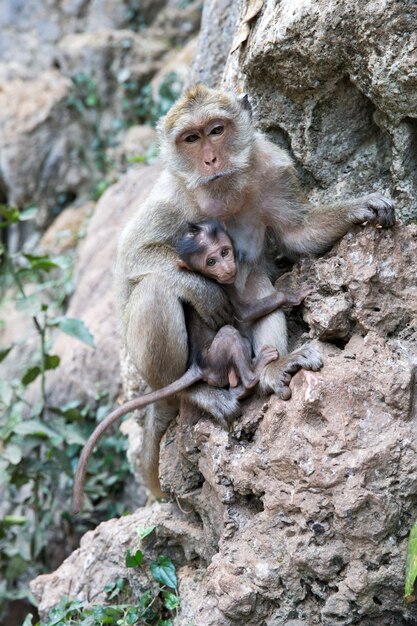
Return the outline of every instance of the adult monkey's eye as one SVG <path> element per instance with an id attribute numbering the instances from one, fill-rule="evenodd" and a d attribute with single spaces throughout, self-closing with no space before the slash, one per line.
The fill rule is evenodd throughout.
<path id="1" fill-rule="evenodd" d="M 223 248 L 221 252 L 222 257 L 226 257 L 228 256 L 230 252 L 230 248 Z"/>
<path id="2" fill-rule="evenodd" d="M 220 125 L 217 125 L 211 130 L 209 134 L 212 135 L 218 135 L 222 134 L 224 130 L 224 126 Z"/>
<path id="3" fill-rule="evenodd" d="M 208 258 L 206 262 L 207 266 L 214 266 L 216 262 L 214 258 Z"/>
<path id="4" fill-rule="evenodd" d="M 199 140 L 199 135 L 197 134 L 190 134 L 185 137 L 184 141 L 188 143 L 193 143 Z"/>

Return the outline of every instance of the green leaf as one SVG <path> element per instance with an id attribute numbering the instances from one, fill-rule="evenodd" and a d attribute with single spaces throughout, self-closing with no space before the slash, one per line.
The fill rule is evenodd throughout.
<path id="1" fill-rule="evenodd" d="M 22 384 L 26 386 L 33 382 L 40 374 L 41 370 L 38 366 L 34 366 L 36 367 L 29 368 L 25 373 L 21 380 Z"/>
<path id="2" fill-rule="evenodd" d="M 79 428 L 76 424 L 60 423 L 55 421 L 54 425 L 55 431 L 61 435 L 63 439 L 68 445 L 75 444 L 83 446 L 86 442 L 86 437 L 80 432 Z"/>
<path id="3" fill-rule="evenodd" d="M 34 218 L 38 212 L 38 208 L 34 206 L 35 207 L 30 207 L 20 212 L 20 221 L 27 221 Z"/>
<path id="4" fill-rule="evenodd" d="M 30 436 L 34 436 L 51 439 L 52 443 L 55 445 L 62 443 L 63 439 L 59 434 L 54 431 L 38 420 L 33 419 L 29 420 L 26 420 L 17 424 L 14 428 L 14 432 L 18 434 Z"/>
<path id="5" fill-rule="evenodd" d="M 23 516 L 15 515 L 9 515 L 4 517 L 1 521 L 2 524 L 5 525 L 11 526 L 15 525 L 19 525 L 19 526 L 23 525 L 27 522 L 27 518 Z"/>
<path id="6" fill-rule="evenodd" d="M 101 179 L 96 185 L 92 192 L 92 196 L 94 200 L 98 200 L 101 196 L 107 190 L 111 183 L 104 179 Z"/>
<path id="7" fill-rule="evenodd" d="M 177 579 L 176 574 L 175 567 L 172 562 L 169 558 L 164 556 L 160 556 L 156 562 L 151 563 L 150 567 L 152 574 L 156 581 L 171 588 L 176 589 L 177 585 Z"/>
<path id="8" fill-rule="evenodd" d="M 164 605 L 167 609 L 171 611 L 176 610 L 179 606 L 179 597 L 174 594 L 170 592 L 165 592 L 164 595 Z"/>
<path id="9" fill-rule="evenodd" d="M 3 449 L 2 454 L 3 458 L 13 465 L 17 465 L 22 459 L 23 454 L 21 449 L 18 445 L 14 444 L 9 444 Z"/>
<path id="10" fill-rule="evenodd" d="M 143 560 L 143 554 L 142 552 L 139 548 L 134 555 L 132 555 L 130 549 L 128 549 L 125 559 L 125 563 L 126 567 L 131 568 L 140 566 Z"/>
<path id="11" fill-rule="evenodd" d="M 119 625 L 119 623 L 124 626 L 137 626 L 135 625 L 142 623 L 139 620 L 141 616 L 139 612 L 137 611 L 136 607 L 128 607 L 124 618 L 118 622 Z"/>
<path id="12" fill-rule="evenodd" d="M 156 525 L 152 525 L 154 526 L 144 527 L 140 527 L 136 529 L 140 539 L 142 540 L 143 539 L 154 531 L 156 527 Z"/>
<path id="13" fill-rule="evenodd" d="M 417 576 L 417 523 L 416 521 L 410 532 L 408 543 L 406 565 L 406 574 L 405 587 L 404 600 L 408 603 L 414 602 L 416 599 L 415 584 Z"/>
<path id="14" fill-rule="evenodd" d="M 94 107 L 98 105 L 98 99 L 96 95 L 94 94 L 90 94 L 86 97 L 85 102 L 85 104 L 89 107 Z"/>
<path id="15" fill-rule="evenodd" d="M 56 355 L 53 355 L 45 354 L 44 359 L 44 364 L 45 370 L 48 370 L 55 369 L 59 366 L 60 362 L 60 357 Z"/>
<path id="16" fill-rule="evenodd" d="M 3 204 L 0 204 L 0 217 L 4 217 L 4 221 L 0 223 L 0 227 L 3 228 L 10 224 L 19 222 L 20 215 L 18 209 L 14 207 L 9 207 Z"/>
<path id="17" fill-rule="evenodd" d="M 29 562 L 19 554 L 17 554 L 10 559 L 7 564 L 7 568 L 5 573 L 6 579 L 12 580 L 20 578 L 27 570 L 29 566 Z"/>
<path id="18" fill-rule="evenodd" d="M 75 408 L 73 409 L 69 409 L 65 411 L 59 411 L 59 409 L 55 408 L 49 408 L 50 411 L 55 414 L 60 415 L 64 417 L 69 421 L 82 421 L 83 419 L 82 415 L 79 410 Z"/>
<path id="19" fill-rule="evenodd" d="M 143 609 L 148 607 L 152 600 L 152 598 L 150 590 L 147 590 L 140 596 L 139 601 L 139 606 Z"/>
<path id="20" fill-rule="evenodd" d="M 32 626 L 32 622 L 33 616 L 32 614 L 28 614 L 23 622 L 21 626 Z"/>
<path id="21" fill-rule="evenodd" d="M 125 579 L 123 578 L 118 578 L 116 582 L 112 582 L 107 584 L 104 588 L 105 593 L 108 595 L 108 600 L 111 600 L 117 597 L 122 592 L 125 587 Z"/>
<path id="22" fill-rule="evenodd" d="M 0 380 L 0 400 L 4 405 L 8 407 L 11 404 L 13 396 L 13 388 L 8 382 L 4 380 Z"/>
<path id="23" fill-rule="evenodd" d="M 127 160 L 128 163 L 146 163 L 147 157 L 144 155 L 135 155 L 137 156 L 128 157 Z"/>
<path id="24" fill-rule="evenodd" d="M 31 269 L 36 270 L 50 271 L 53 267 L 54 268 L 60 267 L 57 263 L 53 261 L 46 255 L 42 256 L 32 255 L 26 253 L 22 255 L 29 261 Z"/>
<path id="25" fill-rule="evenodd" d="M 77 319 L 73 318 L 61 317 L 63 318 L 57 318 L 54 322 L 62 332 L 77 339 L 91 347 L 95 349 L 95 344 L 93 336 L 87 327 L 82 320 Z"/>
<path id="26" fill-rule="evenodd" d="M 13 345 L 8 348 L 0 350 L 0 362 L 1 362 L 5 359 L 12 349 L 13 349 L 14 345 Z"/>
<path id="27" fill-rule="evenodd" d="M 16 309 L 20 312 L 27 313 L 33 316 L 37 315 L 41 310 L 41 302 L 38 294 L 32 294 L 25 297 L 19 297 L 16 301 Z"/>

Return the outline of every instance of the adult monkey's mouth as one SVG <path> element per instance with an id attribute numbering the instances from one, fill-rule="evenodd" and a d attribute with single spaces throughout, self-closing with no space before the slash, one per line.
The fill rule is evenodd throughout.
<path id="1" fill-rule="evenodd" d="M 220 172 L 212 175 L 205 178 L 206 183 L 211 182 L 229 176 L 235 173 L 233 170 L 225 170 L 227 171 Z"/>

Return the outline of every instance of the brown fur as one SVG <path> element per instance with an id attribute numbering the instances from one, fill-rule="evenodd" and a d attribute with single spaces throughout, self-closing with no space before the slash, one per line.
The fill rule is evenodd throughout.
<path id="1" fill-rule="evenodd" d="M 107 430 L 124 415 L 147 405 L 169 399 L 199 381 L 204 381 L 217 387 L 231 387 L 236 388 L 234 395 L 237 400 L 246 396 L 257 384 L 263 368 L 279 356 L 275 348 L 265 345 L 256 359 L 252 360 L 250 343 L 232 326 L 223 326 L 217 333 L 207 326 L 193 309 L 188 309 L 187 326 L 189 335 L 190 355 L 191 364 L 185 373 L 177 380 L 161 389 L 144 395 L 124 404 L 108 415 L 97 427 L 90 436 L 82 451 L 75 476 L 73 492 L 73 512 L 78 513 L 82 508 L 84 497 L 84 487 L 89 458 L 95 446 Z M 234 277 L 236 273 L 236 265 L 233 253 L 233 244 L 220 225 L 215 224 L 216 228 L 211 235 L 206 227 L 198 233 L 199 241 L 198 250 L 190 256 L 201 272 L 209 272 L 211 277 L 221 282 L 231 273 Z M 225 246 L 230 250 L 227 261 L 227 276 L 224 275 L 224 266 L 221 254 L 218 255 L 218 264 L 214 269 L 207 267 L 204 261 L 211 250 L 218 250 L 219 236 L 222 243 L 221 249 Z M 281 301 L 271 308 L 271 301 L 257 307 L 252 302 L 251 307 L 252 319 L 257 319 L 279 306 Z M 190 269 L 185 263 L 184 268 Z M 223 427 L 227 423 L 222 421 Z"/>
<path id="2" fill-rule="evenodd" d="M 266 228 L 273 232 L 277 250 L 290 255 L 320 253 L 329 248 L 355 224 L 367 221 L 390 227 L 395 220 L 392 204 L 378 193 L 329 206 L 311 206 L 305 200 L 297 182 L 289 156 L 254 129 L 248 107 L 241 105 L 234 94 L 198 86 L 184 95 L 159 125 L 161 153 L 165 168 L 153 192 L 127 227 L 120 240 L 117 270 L 117 280 L 125 340 L 130 356 L 152 389 L 163 387 L 180 377 L 187 369 L 188 343 L 183 304 L 188 303 L 210 328 L 215 328 L 230 321 L 231 307 L 226 295 L 219 285 L 191 272 L 185 272 L 178 267 L 173 245 L 184 223 L 210 217 L 221 218 L 233 238 L 240 263 L 235 286 L 242 300 L 253 301 L 271 295 L 274 290 L 263 261 Z M 164 431 L 178 411 L 179 398 L 153 406 L 145 422 L 144 472 L 152 491 L 160 494 L 158 475 L 159 442 Z M 284 357 L 266 367 L 260 380 L 264 393 L 276 392 L 282 397 L 289 397 L 288 379 L 299 367 L 318 368 L 321 364 L 320 355 L 308 345 L 295 354 Z M 207 385 L 199 384 L 179 395 L 220 420 L 239 414 L 239 403 L 226 389 L 209 389 Z M 263 345 L 274 345 L 282 356 L 287 350 L 287 335 L 284 314 L 279 310 L 253 324 L 251 332 L 252 350 L 258 355 Z M 197 131 L 220 161 L 228 164 L 227 171 L 221 172 L 192 155 L 192 149 L 177 138 L 186 125 L 192 132 Z M 224 119 L 228 127 L 221 140 L 211 137 L 205 124 L 212 119 Z"/>

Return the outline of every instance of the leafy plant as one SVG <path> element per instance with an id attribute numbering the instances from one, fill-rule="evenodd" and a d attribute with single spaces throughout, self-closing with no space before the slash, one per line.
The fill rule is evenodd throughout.
<path id="1" fill-rule="evenodd" d="M 143 84 L 130 77 L 130 71 L 124 68 L 119 72 L 118 79 L 121 88 L 120 103 L 121 117 L 112 119 L 111 125 L 103 116 L 104 108 L 100 99 L 95 78 L 83 72 L 78 73 L 72 77 L 73 85 L 73 92 L 67 99 L 67 105 L 81 117 L 87 130 L 86 136 L 90 138 L 89 142 L 78 149 L 78 156 L 82 163 L 91 170 L 93 180 L 95 181 L 91 190 L 92 200 L 98 200 L 102 194 L 115 180 L 115 174 L 112 170 L 113 163 L 109 156 L 109 149 L 118 143 L 121 131 L 134 124 L 146 124 L 154 126 L 157 120 L 168 111 L 181 92 L 182 82 L 174 72 L 169 73 L 160 86 L 158 96 L 154 100 L 151 84 Z M 134 157 L 131 161 L 137 162 L 154 163 L 158 153 L 157 146 L 152 146 L 145 154 Z M 141 15 L 140 3 L 135 0 L 129 4 L 129 9 L 132 13 L 132 20 Z M 66 200 L 66 196 L 58 199 L 55 210 L 59 212 L 60 207 Z M 132 44 L 128 38 L 121 44 L 127 48 Z M 116 99 L 120 91 L 116 91 Z"/>
<path id="2" fill-rule="evenodd" d="M 102 116 L 103 111 L 95 79 L 82 71 L 72 77 L 74 87 L 74 91 L 66 100 L 67 106 L 75 110 L 82 118 L 89 131 L 91 139 L 89 145 L 89 151 L 84 149 L 82 154 L 79 155 L 86 165 L 89 165 L 103 176 L 108 172 L 112 164 L 107 155 L 107 149 L 109 142 L 107 135 L 103 129 Z M 89 164 L 88 154 L 92 155 L 93 163 Z"/>
<path id="3" fill-rule="evenodd" d="M 416 596 L 415 586 L 417 578 L 417 523 L 416 521 L 410 532 L 407 551 L 406 572 L 404 599 L 407 603 L 415 602 Z"/>
<path id="4" fill-rule="evenodd" d="M 137 124 L 147 124 L 153 126 L 161 116 L 166 114 L 174 102 L 180 95 L 182 87 L 182 83 L 175 72 L 170 72 L 161 84 L 159 88 L 158 98 L 155 100 L 152 93 L 152 88 L 150 84 L 139 86 L 136 80 L 127 80 L 122 83 L 123 90 L 122 105 L 123 117 L 126 125 Z"/>
<path id="5" fill-rule="evenodd" d="M 36 215 L 35 206 L 22 211 L 0 203 L 0 293 L 3 302 L 13 302 L 19 314 L 28 315 L 32 325 L 31 339 L 36 338 L 36 348 L 19 371 L 0 384 L 0 623 L 9 600 L 25 599 L 34 602 L 26 582 L 47 569 L 51 559 L 51 544 L 59 544 L 58 536 L 62 536 L 61 557 L 65 556 L 76 545 L 80 535 L 104 519 L 124 513 L 124 505 L 111 496 L 115 492 L 119 494 L 129 470 L 125 453 L 126 439 L 115 435 L 106 437 L 101 446 L 102 454 L 91 459 L 85 492 L 88 517 L 73 518 L 68 509 L 73 477 L 80 450 L 102 414 L 108 411 L 105 394 L 97 392 L 97 408 L 91 409 L 75 401 L 56 407 L 48 405 L 47 381 L 52 372 L 60 367 L 60 355 L 51 350 L 56 332 L 63 332 L 93 348 L 95 341 L 81 320 L 68 318 L 63 312 L 72 290 L 72 265 L 70 256 L 51 257 L 32 250 L 20 250 L 12 255 L 8 249 L 8 232 Z M 127 79 L 122 81 L 122 120 L 114 119 L 110 132 L 103 120 L 103 106 L 94 77 L 80 73 L 73 77 L 73 92 L 67 101 L 67 106 L 84 120 L 89 143 L 79 149 L 79 158 L 91 171 L 93 197 L 97 200 L 112 182 L 112 163 L 108 156 L 108 148 L 115 144 L 119 132 L 131 124 L 144 123 L 152 125 L 167 111 L 180 92 L 181 84 L 175 74 L 169 75 L 162 85 L 156 103 L 149 85 L 144 86 Z M 160 603 L 167 616 L 176 603 L 168 584 L 175 584 L 168 562 L 159 560 L 152 566 L 154 575 L 161 577 L 161 599 L 147 601 L 146 595 L 139 601 L 139 610 L 147 609 L 150 621 L 143 623 L 170 625 L 170 618 L 154 617 L 149 602 L 154 608 Z M 116 617 L 121 625 L 135 623 L 138 607 L 130 608 L 121 608 L 105 607 L 101 623 Z M 29 334 L 18 342 L 0 347 L 0 361 L 7 365 L 7 359 L 29 339 Z M 58 213 L 73 200 L 72 191 L 57 194 L 52 213 Z M 81 615 L 82 606 L 69 603 L 59 609 L 72 620 L 74 615 Z M 122 598 L 125 589 L 123 582 L 117 581 L 109 592 L 109 599 Z M 134 0 L 130 5 L 133 20 L 139 19 L 140 5 Z M 135 158 L 150 163 L 155 157 L 155 152 L 151 151 Z M 86 613 L 86 622 L 67 621 L 73 623 L 95 624 L 96 615 Z M 0 319 L 0 326 L 5 327 L 10 321 Z M 54 623 L 61 623 L 58 613 Z M 25 626 L 31 623 L 29 616 Z"/>
<path id="6" fill-rule="evenodd" d="M 21 373 L 0 382 L 0 601 L 4 608 L 8 601 L 25 598 L 34 601 L 27 587 L 27 580 L 44 571 L 49 558 L 48 552 L 51 539 L 59 530 L 67 535 L 65 544 L 74 545 L 79 535 L 106 517 L 124 512 L 123 505 L 116 505 L 109 500 L 112 490 L 117 490 L 129 471 L 124 452 L 126 444 L 124 438 L 108 437 L 104 443 L 104 454 L 90 464 L 91 478 L 87 484 L 88 502 L 93 511 L 88 521 L 82 518 L 74 519 L 68 511 L 74 471 L 81 447 L 93 429 L 101 411 L 108 411 L 103 394 L 97 394 L 98 409 L 93 411 L 75 402 L 59 407 L 48 406 L 46 382 L 49 372 L 60 367 L 60 357 L 51 351 L 53 333 L 60 331 L 94 348 L 93 337 L 82 321 L 65 316 L 62 311 L 71 290 L 71 259 L 61 257 L 52 259 L 48 256 L 21 251 L 10 255 L 4 245 L 1 250 L 0 287 L 4 299 L 14 300 L 17 310 L 32 319 L 33 336 L 38 342 L 30 361 L 22 365 Z M 34 211 L 20 213 L 16 208 L 0 205 L 0 229 L 5 229 L 34 215 Z M 17 343 L 1 348 L 0 359 L 6 365 L 10 354 L 20 347 Z"/>
<path id="7" fill-rule="evenodd" d="M 147 563 L 142 551 L 139 549 L 133 552 L 129 549 L 126 555 L 125 562 L 127 568 L 142 568 L 150 584 L 133 603 L 103 604 L 89 605 L 85 602 L 63 598 L 58 607 L 53 608 L 50 612 L 48 622 L 39 622 L 34 626 L 55 626 L 59 624 L 63 626 L 101 626 L 105 624 L 112 626 L 132 626 L 137 625 L 160 626 L 173 626 L 173 620 L 177 613 L 180 603 L 177 587 L 177 580 L 175 567 L 171 560 L 165 556 L 160 555 L 157 560 Z M 129 591 L 126 578 L 118 578 L 115 582 L 109 583 L 104 589 L 109 600 L 120 599 L 129 595 Z M 144 530 L 142 536 L 139 528 L 139 535 L 144 537 L 155 529 L 154 526 Z M 32 626 L 32 619 L 29 615 L 22 626 Z"/>
<path id="8" fill-rule="evenodd" d="M 141 6 L 141 0 L 127 0 L 126 5 L 126 9 L 125 18 L 128 23 L 130 29 L 134 31 L 138 31 L 143 30 L 146 26 L 146 21 L 144 17 L 143 10 Z"/>

